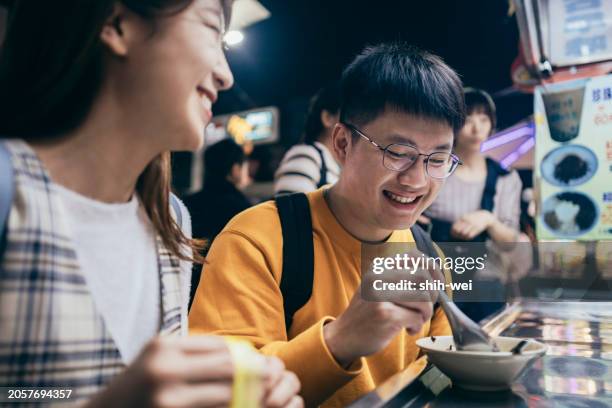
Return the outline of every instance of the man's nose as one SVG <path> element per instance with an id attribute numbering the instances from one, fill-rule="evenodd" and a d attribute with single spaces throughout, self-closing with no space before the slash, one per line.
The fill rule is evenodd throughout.
<path id="1" fill-rule="evenodd" d="M 401 185 L 409 186 L 413 190 L 420 189 L 426 187 L 429 181 L 429 177 L 426 171 L 425 157 L 420 155 L 415 162 L 407 169 L 398 173 L 398 179 Z"/>

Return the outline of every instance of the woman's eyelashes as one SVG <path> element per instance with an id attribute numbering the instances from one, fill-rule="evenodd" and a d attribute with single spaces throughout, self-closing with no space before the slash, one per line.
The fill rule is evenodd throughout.
<path id="1" fill-rule="evenodd" d="M 215 18 L 211 16 L 212 17 L 202 18 L 201 22 L 203 27 L 210 30 L 214 33 L 215 38 L 215 42 L 219 43 L 223 49 L 223 42 L 225 31 L 221 22 L 217 17 L 215 22 Z"/>
<path id="2" fill-rule="evenodd" d="M 211 29 L 220 36 L 223 32 L 223 30 L 220 24 L 221 23 L 212 23 L 208 21 L 204 20 L 203 23 L 205 26 Z"/>
<path id="3" fill-rule="evenodd" d="M 209 28 L 215 32 L 220 35 L 223 34 L 224 29 L 223 22 L 223 16 L 218 11 L 206 8 L 197 12 L 198 16 L 205 27 Z"/>

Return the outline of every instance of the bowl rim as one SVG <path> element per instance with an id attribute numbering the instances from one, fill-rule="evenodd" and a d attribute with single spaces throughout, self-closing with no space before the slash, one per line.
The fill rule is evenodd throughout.
<path id="1" fill-rule="evenodd" d="M 518 357 L 522 356 L 527 357 L 532 357 L 545 354 L 548 350 L 548 345 L 534 339 L 517 337 L 501 336 L 493 337 L 493 339 L 513 339 L 526 340 L 539 346 L 540 349 L 524 351 L 519 354 L 514 354 L 509 351 L 502 351 L 496 352 L 484 351 L 444 350 L 428 347 L 421 344 L 430 339 L 432 336 L 418 338 L 415 343 L 419 348 L 428 353 L 431 352 L 439 353 L 456 356 L 460 355 L 476 357 Z M 454 336 L 450 335 L 451 336 L 433 336 L 437 338 L 451 338 Z"/>

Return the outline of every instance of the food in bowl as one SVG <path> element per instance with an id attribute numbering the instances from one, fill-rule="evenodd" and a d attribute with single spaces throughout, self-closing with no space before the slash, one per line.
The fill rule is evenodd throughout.
<path id="1" fill-rule="evenodd" d="M 540 166 L 540 170 L 543 178 L 550 184 L 561 187 L 571 187 L 581 185 L 591 180 L 596 173 L 598 168 L 598 160 L 594 152 L 590 149 L 581 145 L 567 145 L 555 149 L 546 154 Z"/>
<path id="2" fill-rule="evenodd" d="M 545 225 L 552 231 L 560 236 L 565 236 L 569 237 L 583 234 L 589 231 L 596 223 L 598 214 L 597 207 L 591 198 L 582 193 L 578 192 L 569 191 L 558 193 L 546 199 L 543 205 L 543 220 Z"/>

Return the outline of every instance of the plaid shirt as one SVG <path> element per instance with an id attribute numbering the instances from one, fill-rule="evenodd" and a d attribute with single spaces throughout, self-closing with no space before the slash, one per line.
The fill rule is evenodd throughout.
<path id="1" fill-rule="evenodd" d="M 78 261 L 73 242 L 65 223 L 64 209 L 42 164 L 33 151 L 22 141 L 3 141 L 11 155 L 15 176 L 15 196 L 7 223 L 6 249 L 0 261 L 0 386 L 60 387 L 73 389 L 72 401 L 82 401 L 90 397 L 124 368 L 118 349 L 94 303 Z M 182 302 L 179 260 L 168 252 L 158 235 L 157 240 L 162 310 L 161 335 L 178 335 L 183 331 L 181 317 Z"/>

